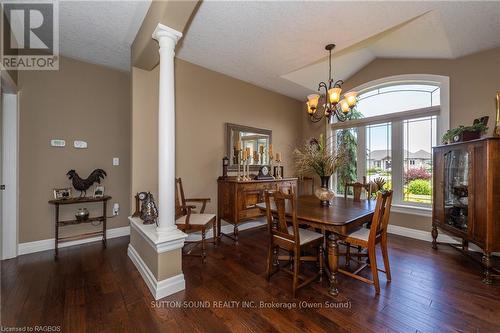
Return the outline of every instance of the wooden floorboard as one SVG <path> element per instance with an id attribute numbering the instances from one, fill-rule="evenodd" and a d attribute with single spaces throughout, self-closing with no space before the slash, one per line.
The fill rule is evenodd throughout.
<path id="1" fill-rule="evenodd" d="M 128 237 L 124 237 L 108 240 L 108 248 L 103 251 L 100 242 L 60 249 L 59 261 L 54 262 L 52 250 L 3 261 L 1 265 L 1 328 L 47 326 L 59 327 L 62 332 L 319 332 L 500 332 L 500 283 L 489 286 L 481 282 L 479 265 L 444 244 L 435 252 L 429 243 L 393 235 L 389 236 L 389 251 L 393 282 L 386 283 L 385 275 L 381 273 L 381 295 L 375 296 L 373 287 L 342 275 L 339 276 L 341 294 L 333 299 L 327 292 L 327 278 L 299 290 L 296 300 L 291 297 L 291 277 L 284 273 L 275 274 L 269 283 L 265 277 L 266 246 L 267 240 L 265 229 L 255 229 L 241 232 L 238 246 L 227 238 L 216 248 L 209 244 L 207 263 L 203 265 L 198 257 L 184 257 L 183 268 L 186 281 L 186 290 L 160 300 L 173 303 L 155 302 L 134 265 L 127 256 Z M 213 306 L 218 301 L 254 302 L 254 308 L 243 308 L 241 303 L 232 308 Z M 286 309 L 259 306 L 261 301 L 268 304 L 281 302 L 298 308 Z M 190 308 L 172 306 L 175 302 L 191 301 L 197 305 Z M 312 274 L 317 267 L 310 263 L 304 265 L 305 274 Z M 370 278 L 370 270 L 364 270 L 363 275 Z M 300 308 L 304 303 L 312 308 Z M 377 262 L 382 265 L 380 255 Z"/>

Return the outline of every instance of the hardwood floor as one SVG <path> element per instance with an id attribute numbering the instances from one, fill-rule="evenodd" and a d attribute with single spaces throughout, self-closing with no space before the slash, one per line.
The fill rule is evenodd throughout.
<path id="1" fill-rule="evenodd" d="M 60 332 L 248 332 L 500 332 L 500 283 L 490 286 L 482 284 L 478 275 L 480 267 L 451 248 L 441 245 L 436 253 L 429 243 L 391 235 L 389 239 L 389 251 L 392 273 L 392 283 L 386 284 L 385 276 L 381 274 L 381 295 L 375 296 L 373 287 L 340 274 L 340 296 L 335 299 L 328 295 L 326 278 L 299 291 L 297 299 L 291 299 L 291 277 L 284 273 L 275 274 L 269 283 L 265 280 L 266 232 L 262 229 L 241 231 L 239 246 L 226 238 L 216 250 L 210 244 L 206 264 L 202 265 L 200 258 L 184 257 L 184 270 L 187 290 L 155 302 L 134 266 L 127 256 L 128 237 L 108 240 L 108 248 L 102 251 L 100 242 L 59 250 L 59 262 L 54 262 L 52 250 L 1 262 L 1 322 L 3 327 L 46 326 Z M 237 304 L 230 302 L 254 301 L 255 308 L 244 308 L 244 303 Z M 279 302 L 296 309 L 271 308 Z M 175 307 L 183 301 L 192 308 Z M 267 307 L 259 309 L 260 301 L 266 302 Z M 317 306 L 319 308 L 298 308 L 302 305 Z"/>

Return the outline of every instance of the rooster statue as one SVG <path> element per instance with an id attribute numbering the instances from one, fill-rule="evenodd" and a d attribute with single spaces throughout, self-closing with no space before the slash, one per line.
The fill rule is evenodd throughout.
<path id="1" fill-rule="evenodd" d="M 75 170 L 71 170 L 67 172 L 68 178 L 72 180 L 72 184 L 74 188 L 80 192 L 80 197 L 86 197 L 86 191 L 95 183 L 100 184 L 101 180 L 107 175 L 105 171 L 101 169 L 95 169 L 86 179 L 82 179 L 76 172 Z"/>

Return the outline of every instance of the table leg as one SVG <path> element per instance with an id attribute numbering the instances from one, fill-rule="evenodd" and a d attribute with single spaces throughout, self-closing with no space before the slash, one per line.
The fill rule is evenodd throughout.
<path id="1" fill-rule="evenodd" d="M 59 229 L 59 224 L 58 226 L 59 220 L 59 205 L 56 204 L 55 207 L 55 260 L 59 259 L 58 258 L 58 247 Z"/>
<path id="2" fill-rule="evenodd" d="M 338 262 L 339 261 L 338 254 L 338 246 L 337 242 L 338 238 L 335 233 L 330 233 L 328 240 L 328 259 L 330 271 L 330 275 L 329 278 L 330 282 L 330 286 L 329 293 L 334 296 L 337 296 L 339 292 L 337 288 L 337 284 Z"/>
<path id="3" fill-rule="evenodd" d="M 107 213 L 107 200 L 104 200 L 103 203 L 103 238 L 102 243 L 103 241 L 103 247 L 106 248 L 107 242 L 106 235 L 106 231 Z"/>

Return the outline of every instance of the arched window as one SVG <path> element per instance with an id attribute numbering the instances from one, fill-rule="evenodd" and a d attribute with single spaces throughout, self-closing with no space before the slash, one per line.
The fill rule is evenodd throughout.
<path id="1" fill-rule="evenodd" d="M 357 160 L 344 167 L 351 170 L 351 179 L 342 167 L 337 173 L 336 182 L 337 192 L 342 192 L 346 181 L 361 181 L 363 177 L 372 182 L 394 190 L 394 205 L 418 207 L 428 210 L 432 201 L 432 146 L 438 144 L 438 138 L 447 126 L 447 116 L 443 118 L 442 93 L 443 87 L 447 98 L 449 88 L 446 80 L 439 82 L 416 80 L 388 80 L 376 82 L 372 85 L 366 84 L 359 89 L 358 102 L 356 109 L 359 114 L 349 121 L 331 124 L 332 135 L 339 145 L 343 142 L 344 136 L 350 136 L 357 144 L 355 155 Z M 354 168 L 357 179 L 352 178 Z"/>

